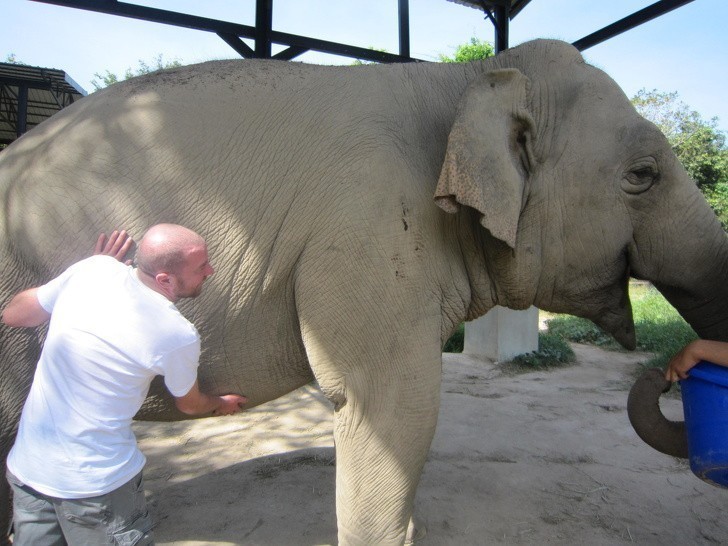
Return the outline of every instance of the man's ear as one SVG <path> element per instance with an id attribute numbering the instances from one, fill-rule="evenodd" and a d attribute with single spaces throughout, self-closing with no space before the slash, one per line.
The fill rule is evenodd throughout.
<path id="1" fill-rule="evenodd" d="M 161 286 L 171 286 L 173 280 L 170 274 L 164 272 L 160 272 L 155 275 L 155 279 L 157 283 Z"/>

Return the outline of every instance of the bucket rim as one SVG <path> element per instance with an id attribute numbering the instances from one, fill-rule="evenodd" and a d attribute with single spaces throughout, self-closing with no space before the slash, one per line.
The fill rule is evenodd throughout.
<path id="1" fill-rule="evenodd" d="M 723 386 L 728 387 L 728 367 L 721 366 L 707 361 L 701 361 L 688 372 L 688 379 L 681 380 L 681 384 L 688 381 L 692 378 L 696 378 Z"/>

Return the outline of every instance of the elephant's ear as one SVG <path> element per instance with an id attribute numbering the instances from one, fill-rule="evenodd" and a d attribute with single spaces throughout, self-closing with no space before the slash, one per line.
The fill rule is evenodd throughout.
<path id="1" fill-rule="evenodd" d="M 526 108 L 528 78 L 515 68 L 490 71 L 469 85 L 461 100 L 449 138 L 444 162 L 434 198 L 442 209 L 450 213 L 457 212 L 460 204 L 472 207 L 481 213 L 480 223 L 495 237 L 515 248 L 519 218 L 523 204 L 526 181 L 533 163 L 532 145 L 533 121 Z"/>

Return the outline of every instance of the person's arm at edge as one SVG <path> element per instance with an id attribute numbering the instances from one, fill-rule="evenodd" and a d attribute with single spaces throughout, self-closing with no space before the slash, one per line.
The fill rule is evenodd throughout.
<path id="1" fill-rule="evenodd" d="M 2 322 L 8 326 L 13 327 L 24 327 L 26 328 L 35 327 L 45 323 L 50 319 L 51 314 L 42 307 L 38 299 L 37 294 L 38 288 L 34 287 L 23 291 L 15 295 L 6 306 L 2 313 Z"/>
<path id="2" fill-rule="evenodd" d="M 666 379 L 673 382 L 687 377 L 689 370 L 701 361 L 707 361 L 719 365 L 728 367 L 728 343 L 717 341 L 699 339 L 694 341 L 687 345 L 673 357 L 668 364 L 665 375 Z"/>
<path id="3" fill-rule="evenodd" d="M 230 415 L 242 411 L 242 407 L 248 400 L 244 397 L 236 394 L 231 394 L 220 396 L 214 396 L 204 393 L 199 390 L 198 382 L 196 380 L 189 392 L 183 396 L 175 398 L 176 407 L 182 412 L 189 415 L 201 415 L 212 412 L 213 415 Z"/>
<path id="4" fill-rule="evenodd" d="M 37 295 L 38 286 L 23 291 L 15 295 L 6 306 L 2 313 L 1 321 L 9 327 L 23 327 L 27 328 L 40 326 L 50 319 L 51 314 L 40 305 Z M 121 261 L 134 242 L 125 230 L 114 230 L 108 237 L 103 233 L 99 235 L 94 250 L 94 254 L 106 255 Z"/>

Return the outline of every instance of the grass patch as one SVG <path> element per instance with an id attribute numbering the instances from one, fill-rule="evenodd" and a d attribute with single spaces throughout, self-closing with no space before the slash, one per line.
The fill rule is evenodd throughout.
<path id="1" fill-rule="evenodd" d="M 654 353 L 656 355 L 642 365 L 646 367 L 659 367 L 664 368 L 671 357 L 689 342 L 697 338 L 696 333 L 658 291 L 647 283 L 630 283 L 630 298 L 633 309 L 637 341 L 637 350 Z M 613 338 L 588 320 L 568 315 L 547 315 L 547 333 L 539 333 L 539 351 L 517 357 L 514 367 L 525 369 L 543 369 L 555 366 L 562 366 L 573 361 L 573 351 L 569 361 L 567 355 L 571 350 L 567 342 L 585 343 L 598 346 L 608 350 L 624 350 Z M 462 352 L 464 340 L 464 327 L 462 323 L 444 346 L 443 352 Z"/>
<path id="2" fill-rule="evenodd" d="M 461 323 L 456 330 L 448 340 L 445 344 L 443 348 L 443 352 L 456 353 L 462 353 L 464 348 L 464 323 Z"/>
<path id="3" fill-rule="evenodd" d="M 694 331 L 658 291 L 654 287 L 641 285 L 631 285 L 630 290 L 630 298 L 633 309 L 637 342 L 637 350 L 655 353 L 654 357 L 645 363 L 645 367 L 665 367 L 670 358 L 685 345 L 698 337 Z M 548 332 L 573 342 L 592 344 L 611 350 L 623 350 L 620 346 L 607 334 L 590 321 L 581 318 L 564 315 L 558 315 L 547 321 Z"/>
<path id="4" fill-rule="evenodd" d="M 508 365 L 509 368 L 515 368 L 525 371 L 539 370 L 568 365 L 575 361 L 575 355 L 568 342 L 560 336 L 549 333 L 539 333 L 538 350 L 536 351 L 516 356 Z"/>

